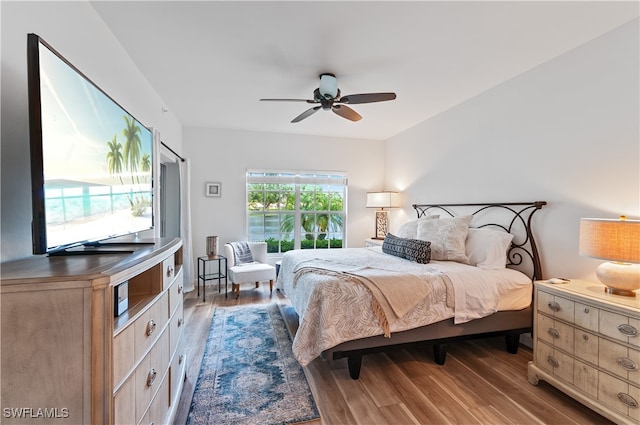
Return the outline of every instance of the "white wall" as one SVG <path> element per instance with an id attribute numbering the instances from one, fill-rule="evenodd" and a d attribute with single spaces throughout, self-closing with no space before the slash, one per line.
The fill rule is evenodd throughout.
<path id="1" fill-rule="evenodd" d="M 194 255 L 204 254 L 204 236 L 217 233 L 224 242 L 245 234 L 244 173 L 247 168 L 339 170 L 349 172 L 348 244 L 355 247 L 373 234 L 373 211 L 363 207 L 367 190 L 402 189 L 404 210 L 391 212 L 391 229 L 414 215 L 409 206 L 412 202 L 544 200 L 550 202 L 535 221 L 546 275 L 591 277 L 599 261 L 577 256 L 579 217 L 614 217 L 623 213 L 635 218 L 640 213 L 638 19 L 626 25 L 465 102 L 385 142 L 380 142 L 192 128 L 183 130 L 173 114 L 161 112 L 164 104 L 133 63 L 88 2 L 1 2 L 1 151 L 1 247 L 0 262 L 31 255 L 31 219 L 26 68 L 26 36 L 29 31 L 39 34 L 147 126 L 158 127 L 163 141 L 192 161 L 192 196 Z M 221 181 L 224 187 L 221 199 L 203 197 L 205 181 Z"/>
<path id="2" fill-rule="evenodd" d="M 597 217 L 616 218 L 622 213 L 636 219 L 640 213 L 639 58 L 639 21 L 635 20 L 619 28 L 475 97 L 390 139 L 386 144 L 386 186 L 403 190 L 407 205 L 413 203 L 539 201 L 548 201 L 548 206 L 536 214 L 534 224 L 546 277 L 556 276 L 595 279 L 594 269 L 603 261 L 579 257 L 578 252 L 578 226 L 580 217 Z M 402 212 L 413 219 L 414 214 L 409 207 Z"/>
<path id="3" fill-rule="evenodd" d="M 184 154 L 191 160 L 191 191 L 193 242 L 194 256 L 205 255 L 205 237 L 211 235 L 219 235 L 219 244 L 246 238 L 246 183 L 245 174 L 247 169 L 344 171 L 348 173 L 347 245 L 353 247 L 364 246 L 364 240 L 373 236 L 375 211 L 366 208 L 366 192 L 382 189 L 384 168 L 383 141 L 328 138 L 324 137 L 185 127 L 183 133 Z M 205 182 L 222 182 L 222 197 L 214 198 L 205 196 Z"/>
<path id="4" fill-rule="evenodd" d="M 1 2 L 1 150 L 1 247 L 0 262 L 31 255 L 31 207 L 28 128 L 27 68 L 26 51 L 28 32 L 36 33 L 50 44 L 143 124 L 159 130 L 163 141 L 180 153 L 181 147 L 181 125 L 171 112 L 162 112 L 163 102 L 141 74 L 125 51 L 88 2 Z"/>

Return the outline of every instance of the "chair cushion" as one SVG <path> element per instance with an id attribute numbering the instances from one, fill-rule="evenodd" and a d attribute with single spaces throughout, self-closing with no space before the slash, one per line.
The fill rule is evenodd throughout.
<path id="1" fill-rule="evenodd" d="M 254 262 L 252 263 L 246 263 L 241 265 L 237 265 L 229 268 L 229 278 L 234 283 L 242 283 L 275 280 L 276 276 L 276 268 L 268 264 Z"/>

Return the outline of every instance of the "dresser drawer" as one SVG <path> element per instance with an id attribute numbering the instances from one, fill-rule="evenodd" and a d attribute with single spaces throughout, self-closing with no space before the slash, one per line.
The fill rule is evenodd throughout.
<path id="1" fill-rule="evenodd" d="M 180 339 L 182 335 L 184 327 L 184 320 L 183 305 L 184 304 L 180 303 L 177 308 L 175 313 L 172 317 L 169 329 L 170 339 L 170 352 L 173 356 L 173 354 Z"/>
<path id="2" fill-rule="evenodd" d="M 146 413 L 149 406 L 159 387 L 162 380 L 168 369 L 169 356 L 168 351 L 168 332 L 165 331 L 158 339 L 158 341 L 137 367 L 134 374 L 135 384 L 136 423 L 140 421 Z"/>
<path id="3" fill-rule="evenodd" d="M 151 400 L 151 388 L 147 383 L 153 376 L 153 372 L 151 368 L 150 352 L 143 359 L 136 369 L 133 375 L 134 387 L 134 394 L 136 418 L 136 423 L 140 422 L 146 412 Z"/>
<path id="4" fill-rule="evenodd" d="M 176 400 L 177 393 L 181 386 L 181 382 L 185 379 L 186 357 L 184 347 L 184 338 L 178 339 L 178 341 L 175 353 L 171 362 L 170 371 L 170 394 L 172 400 Z"/>
<path id="5" fill-rule="evenodd" d="M 150 406 L 147 414 L 141 424 L 158 425 L 167 423 L 167 414 L 170 402 L 169 385 L 169 377 L 167 374 L 164 378 L 161 383 L 158 383 L 159 387 L 157 392 Z"/>
<path id="6" fill-rule="evenodd" d="M 151 367 L 157 370 L 159 374 L 164 374 L 169 367 L 170 355 L 169 349 L 170 335 L 167 328 L 158 339 L 151 351 Z"/>
<path id="7" fill-rule="evenodd" d="M 580 329 L 574 329 L 574 354 L 579 358 L 594 365 L 598 365 L 599 345 L 599 339 L 597 335 Z"/>
<path id="8" fill-rule="evenodd" d="M 603 372 L 599 372 L 599 381 L 598 400 L 618 412 L 626 416 L 636 424 L 640 420 L 640 388 L 636 387 Z"/>
<path id="9" fill-rule="evenodd" d="M 134 340 L 135 358 L 139 359 L 155 341 L 162 330 L 168 321 L 168 296 L 166 291 L 155 304 L 139 317 L 134 324 L 135 333 Z"/>
<path id="10" fill-rule="evenodd" d="M 599 308 L 577 302 L 574 305 L 574 323 L 579 326 L 594 332 L 598 332 L 599 324 L 599 314 L 600 310 Z"/>
<path id="11" fill-rule="evenodd" d="M 114 399 L 114 423 L 117 425 L 127 425 L 136 423 L 135 398 L 135 378 L 131 377 L 121 386 Z"/>
<path id="12" fill-rule="evenodd" d="M 558 296 L 553 295 L 543 291 L 537 291 L 537 308 L 539 311 L 556 318 L 572 323 L 574 322 L 574 302 L 568 299 Z"/>
<path id="13" fill-rule="evenodd" d="M 134 326 L 131 325 L 126 328 L 115 337 L 113 341 L 113 374 L 114 384 L 117 385 L 123 380 L 129 371 L 133 368 L 136 359 L 134 351 L 134 335 L 135 333 Z"/>
<path id="14" fill-rule="evenodd" d="M 639 347 L 640 347 L 640 319 L 630 318 L 628 320 L 628 325 L 630 326 L 629 330 L 631 331 L 635 328 L 636 332 L 635 336 L 629 336 L 627 342 L 632 345 Z"/>
<path id="15" fill-rule="evenodd" d="M 175 259 L 173 255 L 163 261 L 162 269 L 163 277 L 163 290 L 169 287 L 173 281 L 175 277 L 176 270 L 175 269 Z"/>
<path id="16" fill-rule="evenodd" d="M 575 360 L 574 365 L 573 385 L 595 399 L 598 393 L 598 376 L 599 372 L 596 368 L 589 365 L 578 360 Z"/>
<path id="17" fill-rule="evenodd" d="M 599 344 L 600 357 L 599 358 L 599 366 L 603 369 L 616 375 L 624 379 L 627 379 L 633 382 L 640 382 L 640 351 L 611 341 L 606 340 L 601 338 Z"/>
<path id="18" fill-rule="evenodd" d="M 171 285 L 169 289 L 169 314 L 173 315 L 178 304 L 182 304 L 183 298 L 183 276 L 182 269 L 180 269 L 177 274 L 174 281 Z"/>
<path id="19" fill-rule="evenodd" d="M 538 313 L 536 322 L 537 334 L 537 338 L 542 340 L 555 347 L 560 348 L 570 353 L 574 353 L 574 330 L 571 326 L 553 319 L 547 316 Z"/>
<path id="20" fill-rule="evenodd" d="M 547 344 L 538 340 L 536 344 L 536 364 L 561 379 L 571 384 L 573 383 L 574 365 L 574 360 L 571 356 L 567 355 Z"/>
<path id="21" fill-rule="evenodd" d="M 639 340 L 640 338 L 640 328 L 638 325 L 639 320 L 630 318 L 623 315 L 607 311 L 600 312 L 599 329 L 600 333 L 623 342 L 633 345 L 640 346 Z"/>

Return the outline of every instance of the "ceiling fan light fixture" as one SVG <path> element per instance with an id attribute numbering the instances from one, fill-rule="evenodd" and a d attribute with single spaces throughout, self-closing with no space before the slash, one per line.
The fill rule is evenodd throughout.
<path id="1" fill-rule="evenodd" d="M 291 122 L 295 123 L 299 122 L 313 114 L 320 109 L 327 111 L 331 111 L 340 116 L 351 121 L 358 121 L 363 117 L 345 104 L 358 104 L 387 101 L 396 99 L 396 94 L 392 92 L 380 93 L 364 93 L 347 95 L 342 97 L 341 92 L 337 85 L 337 79 L 335 75 L 331 73 L 323 73 L 319 75 L 320 80 L 319 87 L 313 91 L 313 99 L 259 99 L 263 101 L 303 102 L 318 105 L 305 111 L 293 119 Z"/>
<path id="2" fill-rule="evenodd" d="M 329 73 L 325 73 L 320 75 L 319 93 L 326 99 L 332 99 L 336 98 L 338 94 L 337 79 L 334 74 Z"/>

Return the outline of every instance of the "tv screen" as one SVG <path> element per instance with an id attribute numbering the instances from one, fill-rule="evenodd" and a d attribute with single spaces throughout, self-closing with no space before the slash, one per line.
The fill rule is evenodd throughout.
<path id="1" fill-rule="evenodd" d="M 33 254 L 60 252 L 79 245 L 94 246 L 111 238 L 138 233 L 153 228 L 153 138 L 152 131 L 137 120 L 36 34 L 28 34 L 28 77 L 33 221 Z"/>

